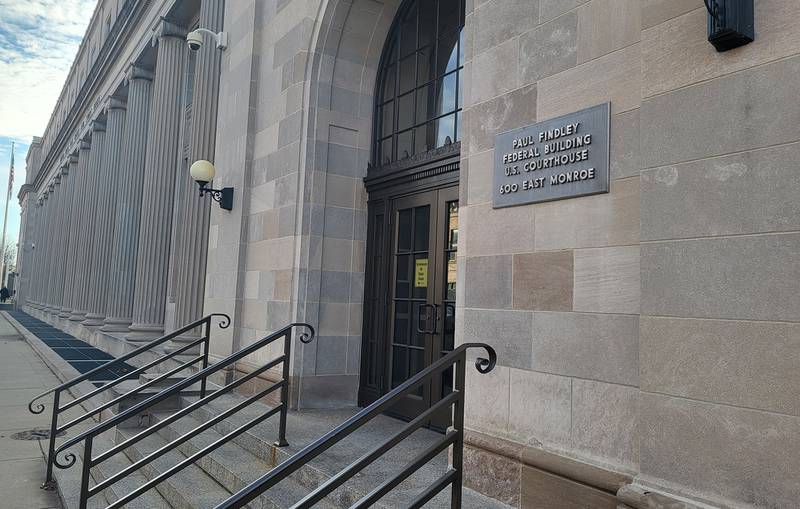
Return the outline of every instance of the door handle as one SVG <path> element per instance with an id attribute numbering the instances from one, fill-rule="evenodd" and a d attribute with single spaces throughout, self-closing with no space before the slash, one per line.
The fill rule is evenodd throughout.
<path id="1" fill-rule="evenodd" d="M 418 308 L 417 333 L 422 334 L 437 334 L 439 315 L 438 310 L 439 306 L 436 304 L 420 304 Z M 432 321 L 432 327 L 426 328 L 421 327 L 421 324 L 429 325 Z"/>

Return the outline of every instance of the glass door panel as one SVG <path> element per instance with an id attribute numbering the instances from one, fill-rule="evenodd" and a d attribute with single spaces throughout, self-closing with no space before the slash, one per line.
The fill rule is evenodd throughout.
<path id="1" fill-rule="evenodd" d="M 396 200 L 393 209 L 395 242 L 392 254 L 390 333 L 390 389 L 395 388 L 426 367 L 430 362 L 431 356 L 430 343 L 420 323 L 424 321 L 434 295 L 429 272 L 430 265 L 431 246 L 436 242 L 431 230 L 432 219 L 435 224 L 435 217 L 432 213 L 436 206 L 434 194 L 427 193 Z M 430 400 L 430 388 L 422 386 L 391 411 L 405 418 L 412 418 L 427 408 Z"/>
<path id="2" fill-rule="evenodd" d="M 393 243 L 390 281 L 389 356 L 388 362 L 390 389 L 396 387 L 454 348 L 456 300 L 456 267 L 458 240 L 458 188 L 445 188 L 395 200 L 393 204 Z M 412 419 L 442 397 L 453 390 L 453 372 L 449 370 L 430 384 L 422 386 L 390 412 L 406 419 Z M 450 412 L 443 412 L 432 420 L 431 427 L 444 430 L 450 423 Z"/>

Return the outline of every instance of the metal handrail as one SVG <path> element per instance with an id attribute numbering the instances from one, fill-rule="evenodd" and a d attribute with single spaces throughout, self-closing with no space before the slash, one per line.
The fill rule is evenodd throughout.
<path id="1" fill-rule="evenodd" d="M 120 357 L 107 362 L 58 386 L 52 388 L 34 397 L 28 404 L 29 411 L 34 414 L 41 414 L 46 408 L 43 403 L 34 403 L 43 397 L 53 393 L 53 408 L 51 421 L 45 481 L 40 486 L 48 490 L 53 487 L 53 466 L 55 462 L 55 440 L 57 435 L 90 418 L 180 371 L 202 361 L 202 368 L 207 368 L 208 362 L 211 318 L 216 317 L 223 318 L 218 327 L 225 329 L 231 324 L 229 316 L 221 313 L 212 313 L 175 331 L 147 343 Z M 60 404 L 62 392 L 82 382 L 89 380 L 95 374 L 108 370 L 144 353 L 152 351 L 155 347 L 205 324 L 205 331 L 201 337 L 134 370 L 105 383 L 101 386 L 63 405 Z M 147 370 L 189 350 L 201 344 L 205 345 L 202 353 L 182 363 L 177 367 L 97 407 L 87 411 L 80 416 L 62 425 L 57 424 L 60 414 L 96 396 L 130 378 L 146 372 Z M 201 387 L 201 395 L 205 397 L 206 387 L 205 381 Z"/>
<path id="2" fill-rule="evenodd" d="M 421 507 L 448 486 L 452 486 L 451 499 L 451 508 L 460 508 L 463 482 L 463 451 L 464 401 L 466 351 L 471 348 L 484 348 L 488 354 L 489 359 L 477 358 L 475 364 L 477 370 L 483 374 L 490 372 L 496 365 L 496 352 L 491 346 L 481 343 L 468 343 L 460 346 L 427 367 L 396 388 L 291 457 L 260 477 L 219 505 L 215 509 L 234 509 L 244 507 L 264 492 L 290 475 L 413 392 L 422 385 L 455 365 L 454 389 L 383 443 L 352 463 L 294 505 L 293 509 L 310 508 L 404 439 L 431 420 L 435 413 L 453 406 L 453 425 L 449 432 L 406 465 L 401 472 L 388 479 L 352 506 L 356 508 L 369 507 L 421 467 L 447 448 L 453 446 L 452 467 L 414 500 L 409 507 L 416 508 Z"/>
<path id="3" fill-rule="evenodd" d="M 276 446 L 287 446 L 286 435 L 286 423 L 288 407 L 289 362 L 291 357 L 292 330 L 302 327 L 308 330 L 298 337 L 303 344 L 313 341 L 316 332 L 311 325 L 304 323 L 293 323 L 169 387 L 63 443 L 54 453 L 54 465 L 62 469 L 71 467 L 77 460 L 76 454 L 70 452 L 64 455 L 65 463 L 59 462 L 58 455 L 67 449 L 82 442 L 84 446 L 79 507 L 85 509 L 90 498 L 154 460 L 277 389 L 281 390 L 279 405 L 251 420 L 185 459 L 109 505 L 107 509 L 120 507 L 192 464 L 199 459 L 275 414 L 280 413 L 279 435 Z M 199 400 L 159 421 L 97 456 L 92 456 L 93 442 L 96 436 L 107 431 L 198 382 L 205 385 L 208 377 L 281 338 L 284 338 L 284 351 L 282 355 L 208 395 L 202 394 Z M 107 477 L 101 482 L 89 487 L 90 469 L 175 421 L 240 386 L 278 364 L 282 364 L 282 379 L 263 389 L 233 407 L 206 421 L 187 433 L 139 459 L 120 471 Z"/>

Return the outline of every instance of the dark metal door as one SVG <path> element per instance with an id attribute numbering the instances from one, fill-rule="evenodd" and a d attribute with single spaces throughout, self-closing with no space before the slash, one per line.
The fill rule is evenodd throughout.
<path id="1" fill-rule="evenodd" d="M 418 194 L 393 200 L 391 210 L 392 242 L 389 281 L 389 299 L 387 329 L 388 345 L 387 366 L 388 392 L 429 365 L 443 354 L 453 350 L 455 309 L 456 257 L 458 229 L 458 189 L 452 187 Z M 391 413 L 405 419 L 412 419 L 452 389 L 452 373 L 445 373 L 442 378 L 420 388 L 392 409 Z M 450 415 L 437 416 L 431 426 L 444 429 L 449 423 Z"/>

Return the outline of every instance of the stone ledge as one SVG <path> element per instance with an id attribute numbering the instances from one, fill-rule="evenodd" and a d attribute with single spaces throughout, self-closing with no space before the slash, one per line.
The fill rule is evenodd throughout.
<path id="1" fill-rule="evenodd" d="M 473 467 L 466 472 L 465 485 L 480 492 L 493 491 L 489 495 L 517 507 L 558 499 L 565 507 L 589 507 L 625 509 L 714 509 L 718 507 L 659 491 L 655 488 L 638 484 L 634 474 L 611 470 L 538 448 L 471 430 L 465 430 L 465 465 Z M 505 490 L 500 479 L 490 479 L 490 472 L 503 472 L 510 475 L 515 470 L 520 475 L 515 479 L 505 479 Z M 564 482 L 569 485 L 570 500 L 564 499 Z M 533 491 L 525 489 L 529 482 L 534 482 Z M 471 455 L 480 462 L 467 461 Z M 529 500 L 533 492 L 537 500 Z M 550 480 L 543 484 L 542 479 Z"/>
<path id="2" fill-rule="evenodd" d="M 714 506 L 686 501 L 681 501 L 661 493 L 656 492 L 649 488 L 634 484 L 622 487 L 617 494 L 617 498 L 624 504 L 622 507 L 629 507 L 635 509 L 718 509 L 718 506 Z"/>
<path id="3" fill-rule="evenodd" d="M 633 476 L 627 473 L 617 472 L 537 448 L 517 443 L 502 438 L 494 437 L 477 431 L 465 430 L 465 445 L 501 456 L 531 467 L 546 471 L 596 488 L 614 494 L 621 488 L 633 482 Z"/>

